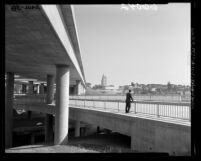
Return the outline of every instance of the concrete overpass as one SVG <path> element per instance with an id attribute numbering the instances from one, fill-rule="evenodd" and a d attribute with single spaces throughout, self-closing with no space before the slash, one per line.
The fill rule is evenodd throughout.
<path id="1" fill-rule="evenodd" d="M 80 121 L 94 126 L 99 126 L 131 137 L 131 149 L 140 152 L 164 152 L 170 155 L 191 155 L 191 126 L 189 120 L 172 119 L 168 118 L 160 117 L 153 117 L 145 115 L 139 114 L 127 114 L 119 112 L 110 111 L 104 110 L 104 108 L 98 110 L 98 109 L 90 107 L 84 107 L 80 105 L 73 105 L 73 99 L 70 104 L 69 113 L 69 119 L 76 121 L 75 128 L 75 136 L 79 137 L 80 131 Z M 46 104 L 41 102 L 37 102 L 32 98 L 29 97 L 25 98 L 20 97 L 15 99 L 15 109 L 22 109 L 51 114 L 51 115 L 55 115 L 56 109 L 54 104 Z"/>
<path id="2" fill-rule="evenodd" d="M 53 115 L 55 115 L 54 144 L 66 144 L 68 141 L 69 118 L 76 121 L 76 135 L 79 135 L 79 122 L 83 121 L 87 123 L 101 126 L 126 135 L 131 136 L 131 148 L 140 151 L 146 151 L 167 152 L 174 155 L 185 154 L 189 155 L 190 151 L 190 126 L 185 125 L 154 120 L 148 120 L 144 118 L 134 117 L 111 113 L 77 108 L 69 107 L 69 87 L 75 85 L 75 90 L 78 95 L 85 84 L 85 80 L 84 73 L 79 46 L 79 42 L 76 29 L 76 25 L 72 6 L 66 5 L 36 5 L 32 8 L 25 5 L 6 5 L 5 10 L 5 28 L 6 50 L 5 54 L 6 58 L 6 67 L 5 109 L 5 148 L 12 147 L 12 112 L 14 103 L 13 94 L 14 82 L 18 79 L 25 79 L 29 78 L 27 96 L 28 98 L 35 97 L 33 94 L 33 87 L 35 82 L 46 82 L 47 86 L 47 91 L 45 101 L 41 102 L 27 100 L 24 108 L 29 111 L 36 111 L 46 113 L 45 130 L 45 141 L 52 140 L 53 127 L 52 123 Z M 53 104 L 54 98 L 54 85 L 56 85 L 56 105 Z M 44 90 L 41 88 L 38 93 L 43 94 Z M 17 74 L 21 77 L 14 78 Z M 173 140 L 178 140 L 177 145 Z"/>
<path id="3" fill-rule="evenodd" d="M 79 45 L 79 40 L 77 35 L 76 24 L 73 10 L 73 6 L 69 5 L 5 5 L 5 73 L 6 71 L 5 80 L 6 80 L 5 89 L 5 148 L 12 147 L 12 121 L 13 99 L 13 91 L 15 79 L 15 74 L 22 78 L 36 79 L 38 81 L 47 82 L 47 90 L 46 103 L 52 103 L 54 95 L 54 84 L 56 84 L 56 112 L 55 123 L 56 121 L 55 130 L 55 144 L 65 144 L 68 140 L 67 136 L 68 134 L 68 117 L 69 111 L 68 107 L 69 103 L 69 87 L 73 85 L 75 87 L 75 91 L 79 91 L 78 89 L 84 90 L 85 86 L 85 80 L 84 71 L 82 63 Z M 53 116 L 47 114 L 46 119 L 47 128 L 46 138 L 47 140 L 50 136 L 47 131 L 53 126 L 49 123 Z M 32 95 L 33 93 L 34 80 L 28 82 L 29 87 L 28 94 Z"/>

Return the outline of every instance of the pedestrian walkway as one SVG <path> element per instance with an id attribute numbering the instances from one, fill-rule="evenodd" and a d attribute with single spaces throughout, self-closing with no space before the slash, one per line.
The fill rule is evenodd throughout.
<path id="1" fill-rule="evenodd" d="M 111 113 L 115 113 L 121 115 L 132 117 L 135 117 L 147 119 L 154 120 L 158 121 L 171 123 L 176 124 L 188 126 L 191 126 L 191 122 L 189 122 L 189 120 L 180 119 L 176 118 L 164 117 L 162 116 L 158 117 L 155 115 L 140 113 L 128 112 L 130 113 L 124 113 L 123 111 L 119 111 L 112 109 L 95 108 L 89 107 L 85 107 L 85 109 L 93 110 L 98 111 Z M 70 107 L 83 109 L 83 107 L 76 106 L 70 105 Z"/>
<path id="2" fill-rule="evenodd" d="M 21 146 L 8 149 L 5 150 L 5 153 L 98 153 L 97 151 L 85 149 L 86 148 L 81 148 L 76 146 L 70 145 L 61 145 L 45 144 L 35 144 L 37 145 L 33 145 Z"/>

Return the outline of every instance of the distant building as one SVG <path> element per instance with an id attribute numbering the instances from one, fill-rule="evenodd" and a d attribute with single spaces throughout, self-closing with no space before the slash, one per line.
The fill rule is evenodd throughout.
<path id="1" fill-rule="evenodd" d="M 90 88 L 91 88 L 91 83 L 88 83 L 87 81 L 86 86 Z"/>
<path id="2" fill-rule="evenodd" d="M 101 85 L 95 85 L 94 84 L 93 89 L 103 89 L 103 86 Z"/>
<path id="3" fill-rule="evenodd" d="M 103 87 L 107 86 L 107 77 L 103 74 L 101 82 L 101 84 Z"/>
<path id="4" fill-rule="evenodd" d="M 116 90 L 117 88 L 113 85 L 108 85 L 110 86 L 106 86 L 105 89 L 108 90 Z"/>
<path id="5" fill-rule="evenodd" d="M 119 88 L 117 89 L 123 90 L 124 88 L 124 86 L 119 86 Z"/>
<path id="6" fill-rule="evenodd" d="M 156 92 L 157 90 L 157 88 L 151 88 L 152 93 L 153 92 Z"/>
<path id="7" fill-rule="evenodd" d="M 184 95 L 186 95 L 190 96 L 191 95 L 191 91 L 184 91 Z"/>

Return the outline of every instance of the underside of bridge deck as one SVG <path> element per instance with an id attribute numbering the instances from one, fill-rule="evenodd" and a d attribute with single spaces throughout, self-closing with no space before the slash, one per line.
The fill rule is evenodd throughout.
<path id="1" fill-rule="evenodd" d="M 15 80 L 15 74 L 22 78 L 36 79 L 39 82 L 47 82 L 49 75 L 52 79 L 51 88 L 54 83 L 56 83 L 56 131 L 55 143 L 58 144 L 65 142 L 64 139 L 68 134 L 68 130 L 62 130 L 68 127 L 68 113 L 69 89 L 70 85 L 76 85 L 78 80 L 84 88 L 85 86 L 85 79 L 80 52 L 74 15 L 73 6 L 69 5 L 5 5 L 5 68 L 6 76 L 5 78 L 6 82 L 6 95 L 5 114 L 6 129 L 5 133 L 6 139 L 6 148 L 12 146 L 12 120 L 13 98 L 13 88 Z M 28 94 L 33 94 L 34 81 L 28 81 Z M 47 85 L 47 97 L 53 94 L 53 90 L 49 90 L 51 85 Z M 50 103 L 54 99 L 52 98 L 47 102 Z"/>

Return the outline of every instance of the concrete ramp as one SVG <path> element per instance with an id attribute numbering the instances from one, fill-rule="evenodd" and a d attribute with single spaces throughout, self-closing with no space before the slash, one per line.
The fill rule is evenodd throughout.
<path id="1" fill-rule="evenodd" d="M 70 116 L 69 114 L 70 119 L 82 121 L 91 124 L 103 127 L 122 134 L 126 135 L 131 136 L 131 149 L 136 151 L 143 152 L 165 152 L 171 155 L 187 155 L 187 156 L 191 154 L 191 126 L 184 125 L 177 123 L 164 122 L 160 121 L 147 119 L 143 118 L 116 113 L 112 113 L 103 111 L 98 111 L 87 109 L 74 108 L 70 108 Z"/>

